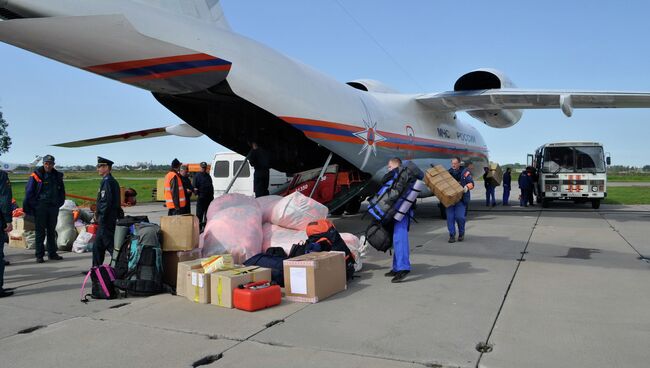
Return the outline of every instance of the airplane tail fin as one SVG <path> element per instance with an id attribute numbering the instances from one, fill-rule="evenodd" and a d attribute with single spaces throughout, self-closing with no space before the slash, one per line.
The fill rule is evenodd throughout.
<path id="1" fill-rule="evenodd" d="M 36 155 L 34 160 L 29 164 L 32 166 L 36 166 L 42 158 L 41 156 L 37 155 Z"/>
<path id="2" fill-rule="evenodd" d="M 219 3 L 221 0 L 205 0 L 207 7 L 210 14 L 210 18 L 213 23 L 221 28 L 228 30 L 231 30 L 230 26 Z M 203 2 L 204 0 L 199 0 L 197 1 Z"/>

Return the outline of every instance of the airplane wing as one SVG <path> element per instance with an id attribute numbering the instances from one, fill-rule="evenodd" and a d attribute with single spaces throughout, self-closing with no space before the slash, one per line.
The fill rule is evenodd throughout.
<path id="1" fill-rule="evenodd" d="M 560 108 L 566 116 L 571 116 L 573 108 L 650 108 L 650 93 L 636 92 L 606 92 L 584 91 L 558 91 L 536 90 L 506 89 L 490 89 L 488 90 L 466 91 L 458 91 L 426 94 L 415 97 L 417 101 L 435 109 L 441 111 L 501 110 L 512 109 L 541 109 Z"/>
<path id="2" fill-rule="evenodd" d="M 202 136 L 202 133 L 187 124 L 183 123 L 172 126 L 148 129 L 137 131 L 100 137 L 57 144 L 54 144 L 53 146 L 69 148 L 83 147 L 104 144 L 121 142 L 172 135 L 176 136 L 196 138 Z"/>

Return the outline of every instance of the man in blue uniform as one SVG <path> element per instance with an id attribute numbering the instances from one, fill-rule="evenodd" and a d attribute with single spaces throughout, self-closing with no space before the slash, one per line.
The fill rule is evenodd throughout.
<path id="1" fill-rule="evenodd" d="M 199 220 L 201 229 L 205 228 L 207 210 L 211 202 L 214 198 L 214 190 L 211 176 L 207 172 L 207 168 L 208 166 L 206 162 L 201 162 L 200 165 L 201 171 L 194 176 L 193 182 L 194 192 L 197 196 L 196 213 Z"/>
<path id="2" fill-rule="evenodd" d="M 114 243 L 114 237 L 117 220 L 121 211 L 120 194 L 120 188 L 118 182 L 113 178 L 111 173 L 113 162 L 105 158 L 97 157 L 97 170 L 102 179 L 97 196 L 95 216 L 95 221 L 98 225 L 95 242 L 93 248 L 93 266 L 98 266 L 103 264 L 106 251 L 113 253 Z"/>
<path id="3" fill-rule="evenodd" d="M 5 263 L 4 256 L 4 250 L 3 252 L 4 244 L 9 240 L 7 235 L 12 229 L 12 213 L 11 209 L 12 193 L 11 184 L 6 172 L 0 170 L 0 227 L 1 231 L 0 238 L 0 298 L 7 297 L 13 295 L 13 290 L 3 288 Z"/>
<path id="4" fill-rule="evenodd" d="M 511 168 L 507 168 L 506 171 L 503 176 L 503 205 L 505 206 L 509 206 L 509 199 L 511 187 Z"/>
<path id="5" fill-rule="evenodd" d="M 488 179 L 489 169 L 488 167 L 484 167 L 484 171 L 483 178 L 486 191 L 486 205 L 488 208 L 490 205 L 493 207 L 497 206 L 496 205 L 495 194 L 495 188 L 496 188 L 494 184 L 491 180 Z"/>
<path id="6" fill-rule="evenodd" d="M 451 160 L 451 167 L 448 171 L 454 179 L 463 187 L 464 193 L 463 198 L 458 203 L 446 208 L 447 222 L 449 234 L 449 238 L 448 242 L 452 243 L 456 242 L 456 223 L 458 226 L 458 241 L 464 241 L 465 232 L 466 214 L 465 209 L 470 200 L 470 192 L 474 187 L 474 182 L 470 171 L 466 168 L 461 167 L 459 158 L 456 157 Z"/>
<path id="7" fill-rule="evenodd" d="M 391 158 L 388 163 L 388 172 L 384 177 L 382 181 L 382 186 L 376 196 L 376 201 L 369 211 L 375 218 L 382 220 L 383 223 L 388 223 L 387 230 L 392 230 L 393 240 L 393 262 L 391 271 L 384 275 L 388 277 L 393 277 L 391 282 L 396 283 L 402 282 L 410 271 L 411 267 L 409 257 L 409 244 L 408 233 L 410 225 L 410 220 L 413 215 L 413 211 L 411 208 L 408 214 L 399 221 L 392 219 L 384 219 L 384 217 L 394 215 L 390 210 L 401 205 L 400 199 L 403 197 L 411 182 L 417 179 L 416 175 L 422 175 L 415 172 L 420 170 L 411 170 L 408 166 L 402 169 L 402 161 L 398 158 Z"/>
<path id="8" fill-rule="evenodd" d="M 55 164 L 55 158 L 51 155 L 45 155 L 43 158 L 43 165 L 34 171 L 30 176 L 26 185 L 25 194 L 25 198 L 23 202 L 23 208 L 26 215 L 34 216 L 35 222 L 35 244 L 36 252 L 35 254 L 37 263 L 43 263 L 45 254 L 44 245 L 44 241 L 47 236 L 48 260 L 61 260 L 63 258 L 57 254 L 56 233 L 55 231 L 58 217 L 59 208 L 64 204 L 65 198 L 65 189 L 63 181 L 63 174 L 59 172 L 54 168 Z"/>

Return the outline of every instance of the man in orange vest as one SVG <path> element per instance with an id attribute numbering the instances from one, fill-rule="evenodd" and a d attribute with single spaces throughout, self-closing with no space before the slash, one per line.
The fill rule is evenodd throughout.
<path id="1" fill-rule="evenodd" d="M 164 185 L 165 185 L 164 195 L 165 199 L 165 205 L 168 209 L 168 216 L 178 215 L 182 214 L 182 210 L 186 205 L 187 200 L 184 187 L 179 172 L 181 162 L 176 158 L 172 161 L 170 170 L 165 177 Z"/>

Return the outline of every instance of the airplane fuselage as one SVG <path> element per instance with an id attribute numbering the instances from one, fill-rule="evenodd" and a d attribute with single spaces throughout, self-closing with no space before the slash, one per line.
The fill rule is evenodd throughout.
<path id="1" fill-rule="evenodd" d="M 206 2 L 195 1 L 197 16 L 174 13 L 129 0 L 101 1 L 53 0 L 46 2 L 32 0 L 0 1 L 1 5 L 18 15 L 29 17 L 68 17 L 13 20 L 24 23 L 24 30 L 19 23 L 11 36 L 0 28 L 0 33 L 7 42 L 94 73 L 151 91 L 159 101 L 182 119 L 217 142 L 241 154 L 247 154 L 249 141 L 260 141 L 271 154 L 274 168 L 289 172 L 321 166 L 330 151 L 336 154 L 334 162 L 355 167 L 371 175 L 377 175 L 392 156 L 413 160 L 424 168 L 431 164 L 448 164 L 451 157 L 458 156 L 466 162 L 473 162 L 477 171 L 488 162 L 488 150 L 479 132 L 472 126 L 458 120 L 455 113 L 436 111 L 415 100 L 416 95 L 361 90 L 335 80 L 309 67 L 244 36 L 234 33 L 218 14 L 209 20 Z"/>

